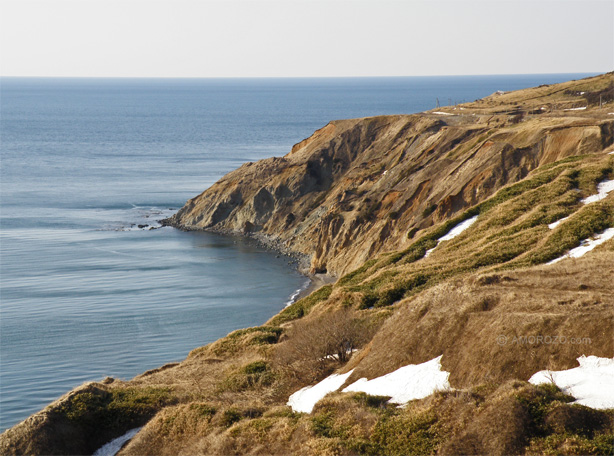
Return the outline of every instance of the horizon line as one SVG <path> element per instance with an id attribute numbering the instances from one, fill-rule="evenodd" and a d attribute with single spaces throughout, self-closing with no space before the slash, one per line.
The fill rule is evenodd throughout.
<path id="1" fill-rule="evenodd" d="M 25 75 L 0 75 L 0 79 L 108 79 L 173 79 L 198 80 L 207 79 L 211 80 L 230 79 L 253 79 L 349 79 L 392 78 L 447 77 L 464 77 L 487 76 L 528 76 L 551 75 L 602 75 L 614 72 L 614 70 L 607 71 L 556 72 L 520 73 L 493 73 L 471 74 L 440 74 L 418 75 L 379 75 L 357 76 L 346 76 L 342 75 L 336 76 L 69 76 Z"/>

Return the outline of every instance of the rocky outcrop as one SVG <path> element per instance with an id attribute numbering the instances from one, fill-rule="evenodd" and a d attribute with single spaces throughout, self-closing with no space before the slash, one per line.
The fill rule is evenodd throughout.
<path id="1" fill-rule="evenodd" d="M 411 243 L 411 234 L 441 221 L 487 198 L 504 185 L 520 180 L 539 166 L 574 155 L 599 152 L 611 144 L 614 122 L 593 111 L 559 111 L 545 112 L 540 107 L 550 94 L 545 88 L 537 98 L 531 90 L 518 92 L 506 103 L 488 98 L 459 108 L 416 114 L 333 121 L 293 147 L 288 155 L 246 164 L 225 176 L 200 195 L 192 199 L 166 223 L 187 230 L 204 230 L 249 234 L 264 240 L 274 240 L 277 246 L 309 256 L 310 271 L 341 275 L 354 269 L 378 253 L 402 249 Z"/>
<path id="2" fill-rule="evenodd" d="M 611 107 L 569 111 L 611 85 L 611 75 L 489 97 L 472 104 L 415 115 L 333 121 L 293 147 L 287 156 L 243 165 L 192 200 L 167 222 L 181 228 L 243 233 L 270 240 L 275 246 L 311 256 L 311 270 L 342 274 L 388 250 L 397 252 L 365 264 L 358 270 L 284 309 L 264 326 L 238 330 L 209 345 L 193 350 L 184 361 L 155 368 L 127 382 L 110 379 L 81 386 L 0 435 L 0 454 L 91 454 L 96 448 L 132 428 L 146 425 L 120 454 L 252 454 L 395 453 L 481 454 L 540 453 L 609 454 L 612 415 L 562 403 L 571 399 L 550 386 L 542 390 L 522 382 L 541 369 L 571 369 L 580 355 L 613 356 L 612 242 L 582 259 L 542 264 L 614 223 L 614 198 L 579 208 L 580 194 L 590 195 L 605 177 L 614 177 L 614 119 L 610 118 Z M 289 369 L 287 354 L 308 367 L 325 359 L 338 372 L 353 370 L 351 380 L 380 377 L 408 364 L 422 363 L 440 355 L 454 391 L 436 393 L 413 407 L 385 406 L 380 399 L 336 394 L 322 401 L 311 415 L 297 415 L 284 406 L 290 394 L 307 385 L 296 370 Z M 296 349 L 317 345 L 339 313 L 352 310 L 361 331 L 372 327 L 373 337 L 341 367 L 341 357 Z M 502 186 L 530 175 L 524 182 L 506 188 L 486 202 L 475 225 L 459 239 L 447 241 L 426 258 L 425 252 L 442 235 L 452 216 L 494 194 Z M 582 343 L 514 345 L 513 338 L 535 335 L 581 338 Z M 553 231 L 549 224 L 564 217 L 570 220 Z M 555 414 L 563 416 L 562 430 L 556 432 Z M 573 412 L 582 432 L 574 433 Z M 310 328 L 320 330 L 305 343 Z M 417 231 L 438 224 L 422 236 Z"/>

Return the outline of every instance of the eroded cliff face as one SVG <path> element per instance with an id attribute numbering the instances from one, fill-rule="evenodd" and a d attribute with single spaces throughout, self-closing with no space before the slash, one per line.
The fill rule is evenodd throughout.
<path id="1" fill-rule="evenodd" d="M 332 122 L 295 146 L 287 156 L 244 165 L 195 198 L 169 222 L 185 229 L 206 229 L 262 235 L 312 257 L 312 269 L 338 273 L 361 267 L 286 308 L 262 326 L 238 330 L 211 344 L 195 349 L 182 363 L 171 363 L 126 381 L 109 379 L 79 387 L 0 436 L 0 454 L 87 454 L 106 441 L 148 422 L 119 454 L 353 454 L 361 451 L 376 454 L 541 454 L 545 453 L 610 454 L 612 414 L 564 404 L 570 399 L 550 385 L 543 389 L 525 383 L 535 371 L 572 369 L 581 355 L 612 358 L 614 238 L 581 258 L 549 263 L 603 230 L 614 227 L 614 192 L 595 204 L 582 203 L 604 181 L 614 179 L 614 74 L 498 95 L 463 106 L 409 116 L 393 116 Z M 346 382 L 380 377 L 409 364 L 422 363 L 439 356 L 453 389 L 419 399 L 406 408 L 350 393 L 335 393 L 320 401 L 311 414 L 293 413 L 286 404 L 290 395 L 332 373 L 352 373 Z M 339 338 L 344 315 L 349 328 L 358 333 L 358 350 L 346 361 L 328 346 L 328 335 Z M 516 345 L 499 340 L 500 335 L 582 337 L 590 343 Z M 442 236 L 477 213 L 477 221 L 459 236 L 444 242 Z M 598 106 L 600 97 L 611 104 Z"/>
<path id="2" fill-rule="evenodd" d="M 244 165 L 224 177 L 200 195 L 190 200 L 169 222 L 182 229 L 204 229 L 222 232 L 249 233 L 275 241 L 280 246 L 309 256 L 311 260 L 310 272 L 325 272 L 339 276 L 352 270 L 379 253 L 403 249 L 412 242 L 412 233 L 446 219 L 464 209 L 484 200 L 504 185 L 520 180 L 537 167 L 574 155 L 601 151 L 612 142 L 614 120 L 604 120 L 602 113 L 557 110 L 550 113 L 544 103 L 549 96 L 547 91 L 537 97 L 530 91 L 523 91 L 525 99 L 497 100 L 495 96 L 461 107 L 426 113 L 333 121 L 293 147 L 289 154 Z"/>

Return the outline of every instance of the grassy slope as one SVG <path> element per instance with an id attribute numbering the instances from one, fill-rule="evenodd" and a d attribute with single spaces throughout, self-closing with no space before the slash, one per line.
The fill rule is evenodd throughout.
<path id="1" fill-rule="evenodd" d="M 499 190 L 496 194 L 452 219 L 409 234 L 410 247 L 371 259 L 361 267 L 280 312 L 264 326 L 236 331 L 214 343 L 193 351 L 184 362 L 143 374 L 132 381 L 93 385 L 10 430 L 0 438 L 2 454 L 67 452 L 69 447 L 60 438 L 89 432 L 97 442 L 155 416 L 121 454 L 357 454 L 518 454 L 608 454 L 614 444 L 613 411 L 600 412 L 567 403 L 571 400 L 552 386 L 535 387 L 525 382 L 535 370 L 571 368 L 580 354 L 614 357 L 612 334 L 614 330 L 614 241 L 610 241 L 581 259 L 544 265 L 592 235 L 614 225 L 614 193 L 599 203 L 584 206 L 579 201 L 594 192 L 599 181 L 614 178 L 614 156 L 607 144 L 585 153 L 539 167 L 522 180 Z M 400 410 L 385 404 L 384 399 L 360 394 L 335 394 L 320 402 L 312 415 L 296 414 L 284 405 L 289 394 L 335 371 L 356 370 L 350 379 L 380 376 L 406 364 L 426 361 L 440 355 L 455 391 L 438 393 Z M 541 334 L 591 338 L 590 345 L 500 346 L 495 337 L 501 336 Z M 473 103 L 468 108 L 493 112 L 501 106 L 535 107 L 530 102 L 547 88 L 538 88 Z M 335 359 L 328 335 L 345 333 L 360 350 L 348 361 Z M 440 244 L 427 259 L 423 254 L 457 223 L 478 214 L 478 222 L 457 238 Z M 552 91 L 538 102 L 551 106 L 562 101 Z M 585 100 L 575 93 L 567 94 L 563 108 Z M 553 231 L 546 225 L 565 216 L 571 216 Z M 102 426 L 98 433 L 91 428 L 93 419 Z M 569 89 L 563 84 L 559 94 Z"/>

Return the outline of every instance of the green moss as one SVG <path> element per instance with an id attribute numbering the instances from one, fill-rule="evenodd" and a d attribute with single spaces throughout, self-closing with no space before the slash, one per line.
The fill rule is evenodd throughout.
<path id="1" fill-rule="evenodd" d="M 311 419 L 311 430 L 316 436 L 325 437 L 329 438 L 337 436 L 338 432 L 335 431 L 334 426 L 335 418 L 333 412 L 328 412 L 315 414 Z"/>
<path id="2" fill-rule="evenodd" d="M 361 392 L 353 394 L 351 399 L 366 407 L 378 409 L 386 409 L 394 406 L 388 403 L 390 396 L 385 396 L 371 395 Z"/>
<path id="3" fill-rule="evenodd" d="M 219 391 L 232 391 L 237 392 L 259 387 L 267 386 L 273 383 L 275 379 L 275 375 L 268 365 L 265 361 L 257 361 L 248 364 L 242 367 L 237 371 L 228 376 L 219 386 Z"/>
<path id="4" fill-rule="evenodd" d="M 600 435 L 593 438 L 588 438 L 572 434 L 554 434 L 533 439 L 527 449 L 525 454 L 534 455 L 541 455 L 556 456 L 561 454 L 582 456 L 589 455 L 595 455 L 612 456 L 614 453 L 614 434 Z"/>
<path id="5" fill-rule="evenodd" d="M 565 403 L 573 401 L 573 397 L 565 394 L 553 383 L 540 384 L 537 388 L 531 389 L 527 389 L 516 395 L 516 400 L 522 404 L 526 409 L 530 417 L 531 422 L 527 431 L 528 435 L 539 436 L 546 435 L 548 431 L 547 425 L 545 423 L 545 417 L 550 410 L 553 402 L 557 401 Z"/>
<path id="6" fill-rule="evenodd" d="M 382 272 L 370 280 L 359 285 L 354 287 L 349 288 L 350 291 L 365 292 L 375 291 L 388 284 L 397 276 L 399 275 L 399 271 L 393 270 L 387 270 Z"/>
<path id="7" fill-rule="evenodd" d="M 394 455 L 424 455 L 434 453 L 443 440 L 442 434 L 436 416 L 430 413 L 423 413 L 415 414 L 411 412 L 401 412 L 385 416 L 377 422 L 371 437 L 372 442 L 377 446 L 379 454 Z"/>
<path id="8" fill-rule="evenodd" d="M 273 420 L 266 418 L 257 418 L 250 421 L 248 425 L 251 428 L 261 437 L 263 437 L 272 429 L 273 425 Z"/>
<path id="9" fill-rule="evenodd" d="M 610 164 L 598 166 L 592 166 L 581 169 L 577 177 L 578 187 L 584 192 L 586 196 L 596 193 L 598 183 L 610 177 L 614 171 Z"/>
<path id="10" fill-rule="evenodd" d="M 495 207 L 515 197 L 532 190 L 539 188 L 552 181 L 562 173 L 566 168 L 563 166 L 558 166 L 548 170 L 540 169 L 540 172 L 536 175 L 530 178 L 526 178 L 517 183 L 508 186 L 501 189 L 492 197 L 477 206 L 477 212 L 483 214 L 489 211 Z"/>
<path id="11" fill-rule="evenodd" d="M 431 277 L 428 273 L 423 272 L 415 274 L 409 278 L 401 278 L 393 280 L 398 275 L 398 271 L 389 271 L 386 273 L 382 274 L 375 279 L 359 287 L 355 287 L 353 291 L 363 292 L 359 308 L 360 309 L 387 307 L 404 298 L 421 290 L 428 284 Z"/>
<path id="12" fill-rule="evenodd" d="M 359 283 L 369 270 L 377 263 L 378 259 L 372 259 L 367 261 L 360 267 L 352 272 L 348 273 L 337 281 L 337 286 L 344 286 Z"/>
<path id="13" fill-rule="evenodd" d="M 238 339 L 246 335 L 254 334 L 255 335 L 262 335 L 279 337 L 283 331 L 281 328 L 274 326 L 260 326 L 258 327 L 247 328 L 245 329 L 241 329 L 234 331 L 227 336 L 227 338 L 232 339 Z"/>
<path id="14" fill-rule="evenodd" d="M 300 318 L 309 313 L 312 308 L 320 302 L 328 299 L 333 289 L 333 285 L 327 285 L 322 287 L 308 296 L 298 301 L 287 307 L 274 317 L 270 322 L 273 325 L 277 325 Z"/>
<path id="15" fill-rule="evenodd" d="M 614 436 L 612 432 L 614 421 L 614 411 L 595 410 L 576 404 L 568 404 L 575 399 L 565 394 L 554 384 L 544 384 L 532 389 L 526 389 L 518 394 L 516 398 L 526 409 L 530 418 L 530 423 L 526 430 L 527 436 L 530 440 L 526 450 L 526 454 L 540 454 L 553 455 L 558 454 L 589 455 L 611 455 L 614 448 Z"/>
<path id="16" fill-rule="evenodd" d="M 56 412 L 64 416 L 70 421 L 88 430 L 105 429 L 113 431 L 120 431 L 141 425 L 149 419 L 159 410 L 165 406 L 176 402 L 169 389 L 148 387 L 143 389 L 134 387 L 125 389 L 113 389 L 109 391 L 99 389 L 78 393 L 60 407 Z"/>
<path id="17" fill-rule="evenodd" d="M 418 228 L 414 227 L 408 231 L 407 235 L 408 239 L 412 239 L 418 231 Z"/>
<path id="18" fill-rule="evenodd" d="M 614 226 L 614 202 L 610 201 L 603 201 L 585 206 L 574 214 L 563 224 L 549 236 L 543 246 L 538 250 L 531 253 L 526 262 L 530 265 L 544 263 L 561 256 L 571 249 L 580 245 L 582 241 L 591 237 L 596 234 L 601 232 L 610 227 Z"/>
<path id="19" fill-rule="evenodd" d="M 223 412 L 221 420 L 221 425 L 224 427 L 230 427 L 235 423 L 241 420 L 243 417 L 240 411 L 234 408 L 229 408 Z"/>
<path id="20" fill-rule="evenodd" d="M 196 412 L 198 416 L 203 418 L 209 420 L 217 413 L 216 407 L 210 405 L 205 403 L 192 403 L 189 407 L 192 411 Z"/>
<path id="21" fill-rule="evenodd" d="M 261 326 L 237 330 L 232 332 L 225 337 L 215 342 L 212 346 L 213 352 L 219 355 L 224 354 L 230 354 L 235 352 L 245 345 L 265 345 L 274 344 L 278 342 L 283 330 L 282 328 L 275 326 Z M 193 355 L 199 352 L 196 350 L 191 353 Z"/>
<path id="22" fill-rule="evenodd" d="M 264 417 L 279 418 L 288 418 L 295 422 L 298 421 L 303 414 L 298 412 L 294 412 L 291 407 L 284 407 L 274 408 L 264 413 Z"/>

